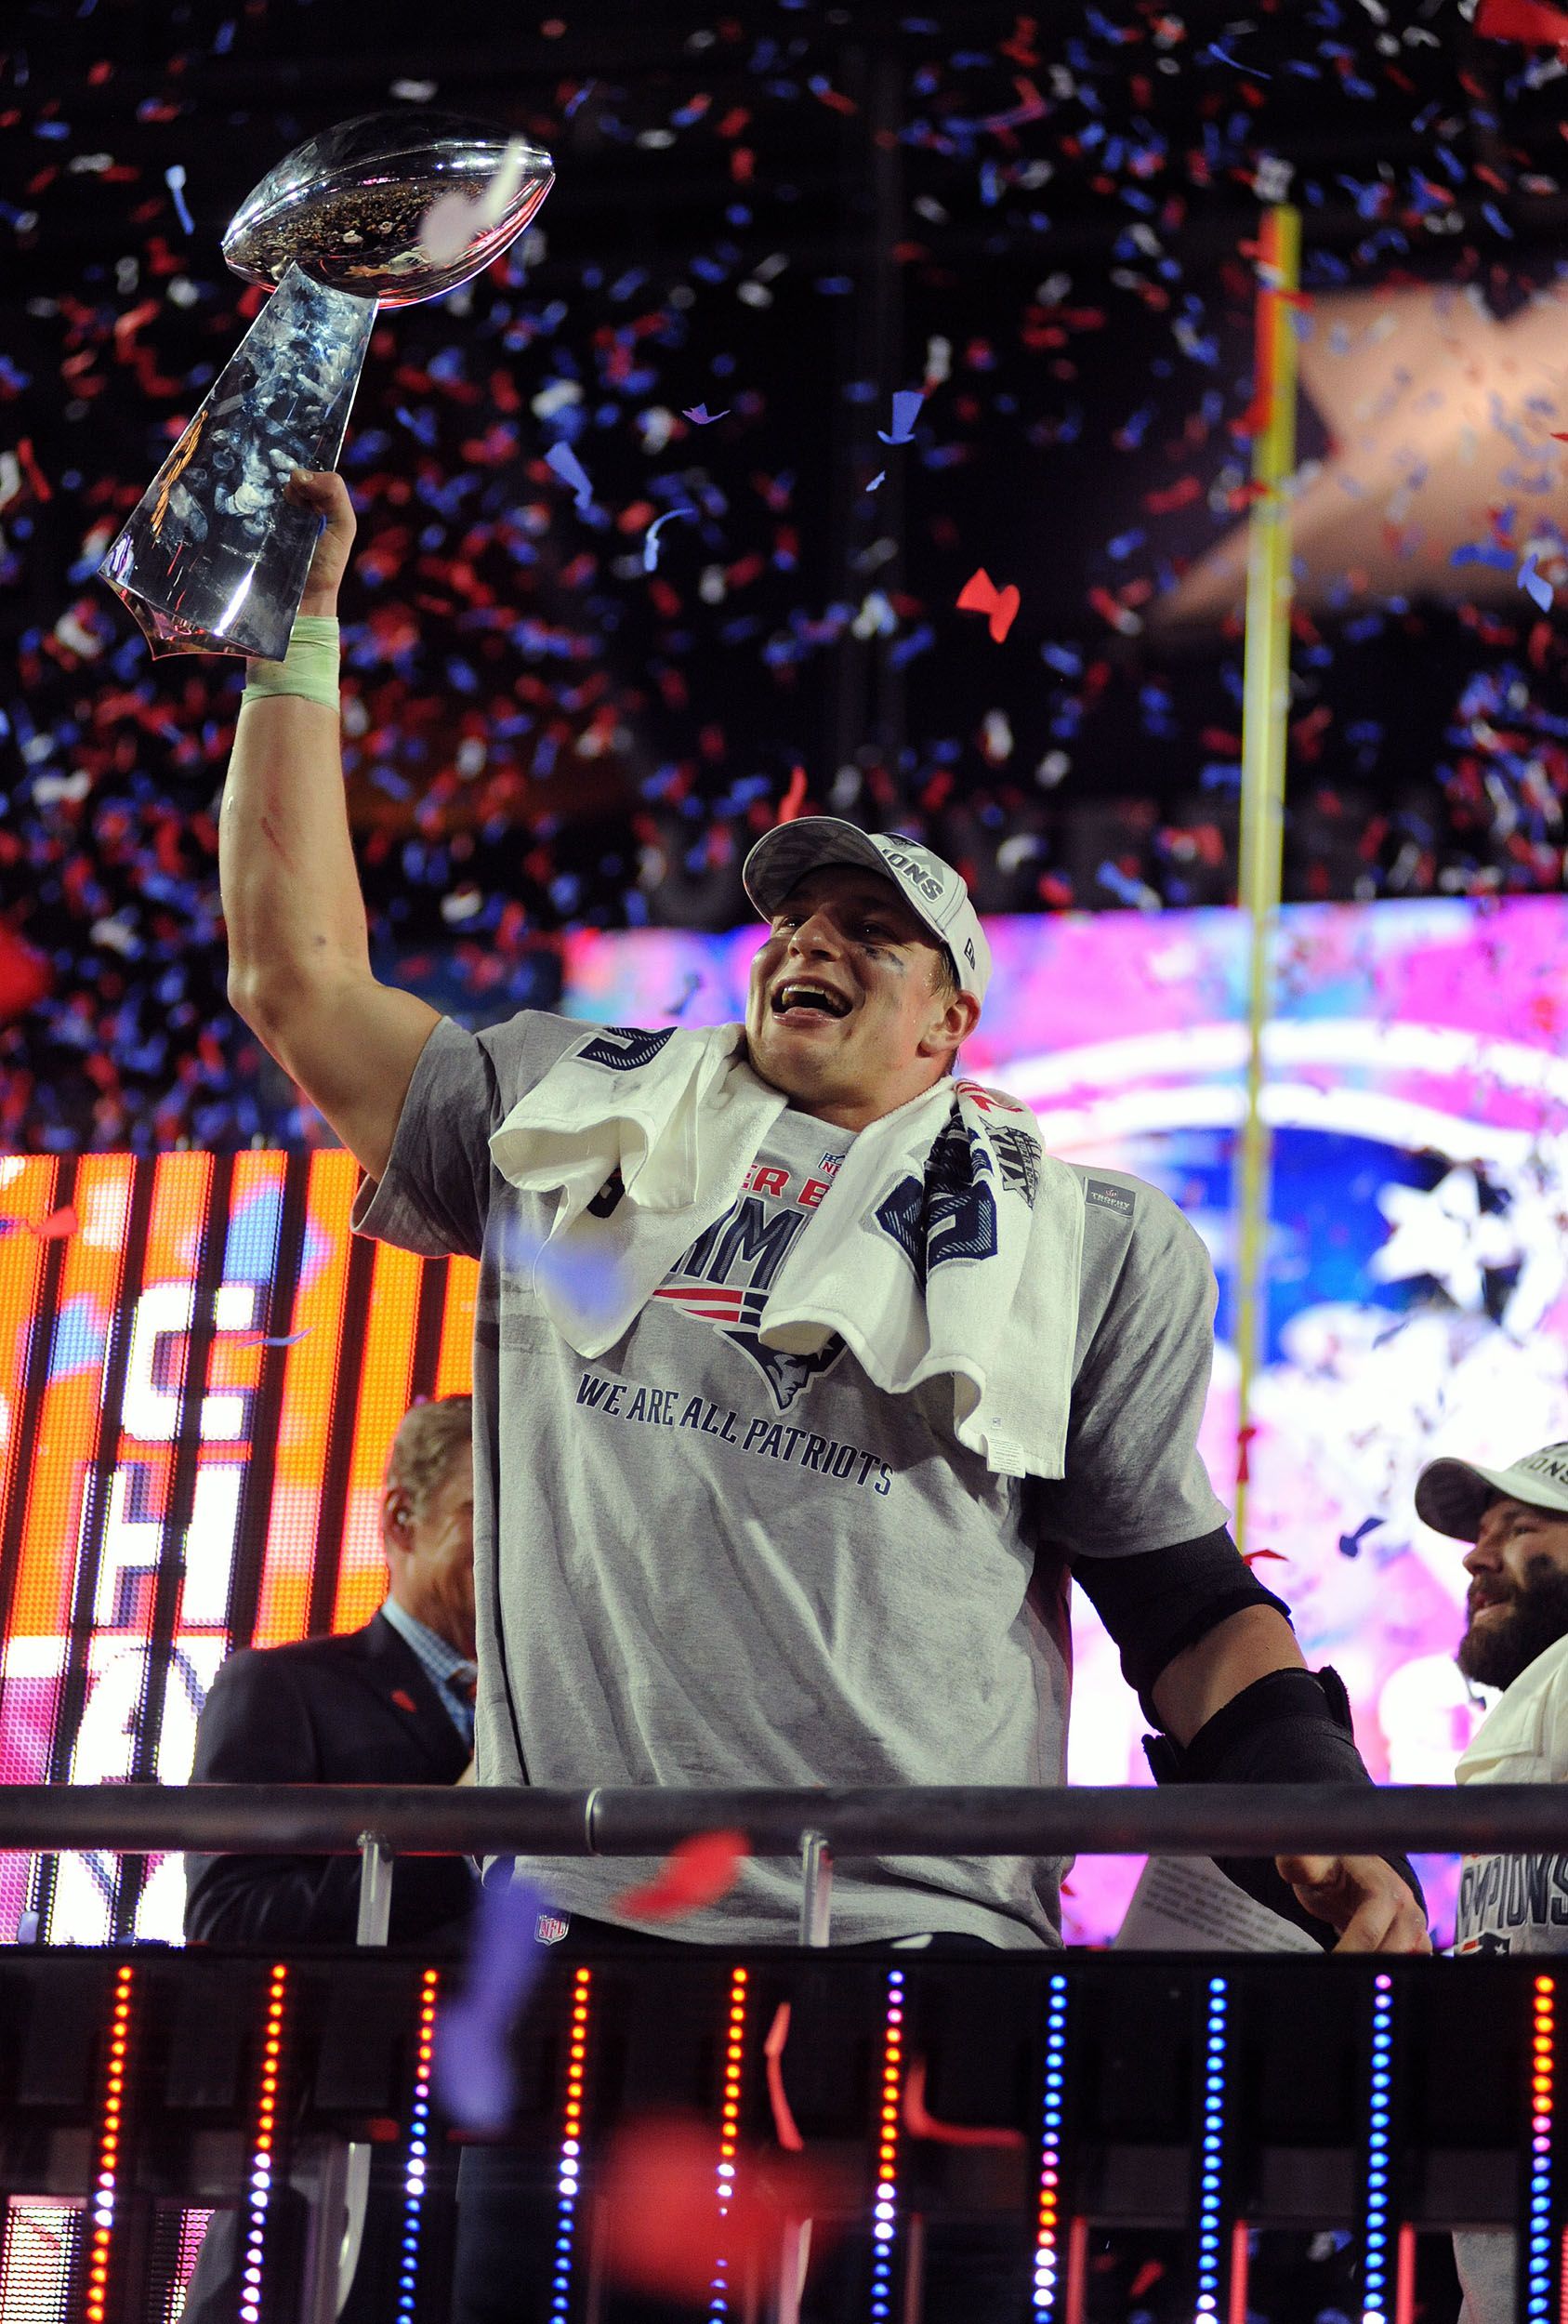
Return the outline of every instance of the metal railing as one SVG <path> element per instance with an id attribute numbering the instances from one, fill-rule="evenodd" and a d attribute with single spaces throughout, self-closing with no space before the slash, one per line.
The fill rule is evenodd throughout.
<path id="1" fill-rule="evenodd" d="M 0 1785 L 0 1849 L 30 1852 L 357 1854 L 368 1834 L 389 1855 L 645 1855 L 663 1853 L 696 1832 L 735 1829 L 758 1855 L 797 1855 L 809 1834 L 819 1834 L 835 1855 L 1350 1853 L 1568 1851 L 1568 1786 L 1271 1786 L 795 1789 L 600 1788 L 577 1790 L 425 1786 L 127 1786 Z"/>
<path id="2" fill-rule="evenodd" d="M 990 1789 L 964 1788 L 739 1789 L 610 1788 L 573 1790 L 513 1788 L 232 1785 L 83 1787 L 0 1785 L 0 1851 L 358 1855 L 361 1862 L 358 1944 L 384 1946 L 389 1924 L 392 1862 L 402 1854 L 553 1857 L 658 1855 L 698 1832 L 736 1829 L 756 1855 L 796 1857 L 800 1868 L 799 1943 L 827 1945 L 835 1856 L 1145 1854 L 1222 1855 L 1324 1853 L 1568 1851 L 1568 1787 L 1239 1787 Z M 330 2146 L 312 2200 L 314 2234 L 303 2288 L 302 2324 L 335 2324 L 356 2276 L 366 2213 L 371 2149 L 358 2141 Z"/>

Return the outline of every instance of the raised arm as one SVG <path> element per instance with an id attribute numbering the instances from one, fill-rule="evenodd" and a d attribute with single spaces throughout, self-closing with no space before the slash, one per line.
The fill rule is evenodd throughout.
<path id="1" fill-rule="evenodd" d="M 414 1069 L 439 1016 L 418 997 L 377 983 L 371 971 L 364 913 L 345 807 L 337 710 L 297 694 L 247 694 L 239 720 L 220 815 L 220 883 L 230 944 L 229 998 L 234 1009 L 323 1114 L 371 1178 L 382 1176 Z M 325 519 L 300 614 L 336 618 L 338 589 L 356 528 L 349 494 L 340 475 L 295 473 L 289 496 Z"/>

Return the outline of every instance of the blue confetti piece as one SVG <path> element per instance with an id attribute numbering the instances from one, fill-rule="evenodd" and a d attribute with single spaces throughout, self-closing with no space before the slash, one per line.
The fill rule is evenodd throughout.
<path id="1" fill-rule="evenodd" d="M 1245 77 L 1255 79 L 1266 79 L 1273 76 L 1254 67 L 1243 64 L 1215 43 L 1210 43 L 1206 52 L 1208 56 L 1238 72 Z"/>
<path id="2" fill-rule="evenodd" d="M 1553 586 L 1535 570 L 1537 551 L 1531 549 L 1516 575 L 1516 586 L 1525 590 L 1542 612 L 1549 611 L 1554 600 Z"/>
<path id="3" fill-rule="evenodd" d="M 1514 552 L 1495 543 L 1470 543 L 1461 545 L 1451 552 L 1451 563 L 1455 565 L 1482 564 L 1503 570 L 1513 569 Z"/>
<path id="4" fill-rule="evenodd" d="M 878 471 L 876 477 L 872 479 L 865 488 L 868 494 L 876 491 L 886 479 L 887 470 L 883 469 Z"/>
<path id="5" fill-rule="evenodd" d="M 705 402 L 693 407 L 683 409 L 681 416 L 698 427 L 708 425 L 729 415 L 729 407 L 718 413 L 708 413 Z"/>
<path id="6" fill-rule="evenodd" d="M 183 165 L 174 162 L 167 166 L 164 174 L 183 231 L 189 235 L 194 232 L 193 221 L 184 197 L 186 175 Z"/>
<path id="7" fill-rule="evenodd" d="M 662 528 L 675 518 L 694 518 L 697 512 L 690 507 L 681 506 L 659 515 L 648 526 L 643 542 L 643 569 L 647 574 L 654 571 L 658 562 L 659 544 L 658 536 Z"/>
<path id="8" fill-rule="evenodd" d="M 912 660 L 933 646 L 936 640 L 936 633 L 932 625 L 924 623 L 907 636 L 893 642 L 888 652 L 888 662 L 892 668 L 903 668 Z"/>
<path id="9" fill-rule="evenodd" d="M 892 397 L 892 431 L 876 430 L 878 439 L 888 445 L 898 445 L 913 441 L 913 426 L 924 399 L 924 390 L 895 390 Z"/>
<path id="10" fill-rule="evenodd" d="M 437 2098 L 451 2119 L 471 2131 L 496 2132 L 507 2126 L 516 2098 L 515 2076 L 509 2047 L 510 2036 L 520 2012 L 550 1954 L 536 1934 L 537 1921 L 550 1907 L 541 1891 L 515 1878 L 500 1878 L 482 1889 L 468 1955 L 467 1985 L 462 1996 L 440 2013 L 433 2076 Z"/>
<path id="11" fill-rule="evenodd" d="M 1362 1542 L 1385 1522 L 1379 1517 L 1373 1516 L 1364 1519 L 1352 1534 L 1341 1534 L 1338 1538 L 1338 1547 L 1340 1554 L 1349 1559 L 1359 1557 Z"/>
<path id="12" fill-rule="evenodd" d="M 546 464 L 573 492 L 575 510 L 583 514 L 594 505 L 593 486 L 576 454 L 569 444 L 559 442 L 550 447 L 545 456 Z"/>

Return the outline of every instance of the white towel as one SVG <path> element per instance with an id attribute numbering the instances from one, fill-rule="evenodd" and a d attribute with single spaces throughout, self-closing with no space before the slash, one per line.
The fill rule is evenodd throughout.
<path id="1" fill-rule="evenodd" d="M 976 1082 L 946 1080 L 859 1132 L 831 1187 L 774 1279 L 758 1328 L 763 1344 L 789 1353 L 814 1353 L 838 1333 L 878 1389 L 899 1394 L 940 1374 L 952 1378 L 955 1434 L 1000 1475 L 1063 1475 L 1077 1317 L 1085 1204 L 1077 1178 L 1045 1151 L 1029 1108 Z M 592 1359 L 615 1343 L 696 1237 L 726 1212 L 786 1098 L 750 1068 L 738 1024 L 700 1031 L 586 1033 L 509 1112 L 489 1141 L 496 1168 L 518 1189 L 557 1198 L 548 1236 L 527 1259 L 542 1308 L 577 1353 Z"/>

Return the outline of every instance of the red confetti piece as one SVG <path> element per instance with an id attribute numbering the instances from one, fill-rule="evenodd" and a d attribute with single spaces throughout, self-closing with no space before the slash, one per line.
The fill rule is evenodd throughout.
<path id="1" fill-rule="evenodd" d="M 50 973 L 46 961 L 10 929 L 0 922 L 0 1023 L 21 1015 L 44 997 L 49 988 Z"/>
<path id="2" fill-rule="evenodd" d="M 804 767 L 797 763 L 792 769 L 789 786 L 780 805 L 777 820 L 781 824 L 795 820 L 800 814 L 806 797 L 807 779 Z"/>
<path id="3" fill-rule="evenodd" d="M 744 1833 L 731 1829 L 693 1834 L 672 1850 L 650 1883 L 622 1892 L 612 1900 L 612 1909 L 639 1920 L 668 1921 L 679 1919 L 709 1905 L 727 1893 L 736 1881 L 742 1861 L 751 1854 Z"/>
<path id="4" fill-rule="evenodd" d="M 1542 0 L 1482 0 L 1473 23 L 1476 33 L 1482 36 L 1535 45 L 1568 46 L 1568 14 Z"/>
<path id="5" fill-rule="evenodd" d="M 1254 1423 L 1237 1429 L 1237 1484 L 1249 1484 L 1250 1446 L 1258 1431 Z"/>
<path id="6" fill-rule="evenodd" d="M 912 2136 L 955 2147 L 1021 2149 L 1027 2145 L 1023 2133 L 1008 2127 L 971 2126 L 944 2122 L 930 2115 L 926 2106 L 927 2063 L 921 2056 L 911 2059 L 903 2096 L 903 2126 Z"/>
<path id="7" fill-rule="evenodd" d="M 1143 505 L 1148 511 L 1156 514 L 1167 513 L 1187 506 L 1201 496 L 1203 489 L 1200 480 L 1194 475 L 1186 475 L 1169 487 L 1152 492 L 1145 495 Z"/>
<path id="8" fill-rule="evenodd" d="M 1285 1563 L 1290 1562 L 1286 1554 L 1266 1548 L 1244 1553 L 1244 1562 L 1250 1566 L 1260 1561 L 1269 1561 Z"/>
<path id="9" fill-rule="evenodd" d="M 988 615 L 991 638 L 998 644 L 1005 640 L 1020 607 L 1020 593 L 1016 586 L 1010 584 L 999 591 L 983 568 L 979 568 L 965 585 L 956 601 L 957 610 L 975 611 Z"/>
<path id="10" fill-rule="evenodd" d="M 1164 2263 L 1151 2259 L 1143 2264 L 1128 2289 L 1127 2296 L 1130 2301 L 1144 2296 L 1162 2277 L 1166 2271 Z"/>
<path id="11" fill-rule="evenodd" d="M 40 1240 L 68 1239 L 78 1232 L 80 1223 L 78 1214 L 73 1205 L 67 1205 L 54 1210 L 32 1230 Z"/>
<path id="12" fill-rule="evenodd" d="M 793 2153 L 803 2150 L 805 2142 L 796 2123 L 783 2080 L 783 2053 L 787 2042 L 791 2015 L 791 2005 L 786 2001 L 779 2005 L 764 2043 L 767 2085 L 776 2137 L 781 2147 Z"/>
<path id="13" fill-rule="evenodd" d="M 47 502 L 53 498 L 53 490 L 37 464 L 31 440 L 24 437 L 18 440 L 16 450 L 19 461 L 28 479 L 33 492 L 41 502 Z"/>
<path id="14" fill-rule="evenodd" d="M 721 2219 L 716 2196 L 715 2133 L 712 2125 L 678 2117 L 646 2118 L 621 2130 L 613 2142 L 601 2185 L 604 2202 L 604 2254 L 609 2276 L 623 2287 L 700 2304 L 711 2292 L 717 2259 L 723 2254 L 731 2282 L 756 2281 L 767 2301 L 778 2286 L 786 2226 L 807 2220 L 813 2222 L 813 2246 L 819 2251 L 837 2230 L 832 2214 L 849 2210 L 854 2199 L 850 2173 L 824 2161 L 743 2147 L 738 2151 L 731 2197 Z"/>

